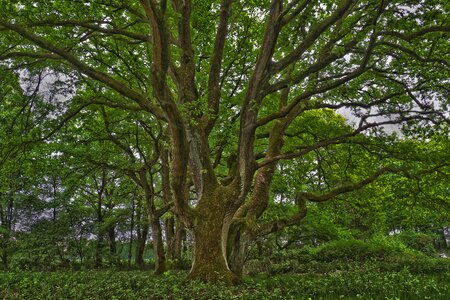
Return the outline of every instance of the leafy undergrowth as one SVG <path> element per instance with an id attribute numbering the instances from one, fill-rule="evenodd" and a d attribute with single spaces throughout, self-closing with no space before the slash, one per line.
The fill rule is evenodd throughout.
<path id="1" fill-rule="evenodd" d="M 450 299 L 450 273 L 445 273 L 438 276 L 428 275 L 414 275 L 406 269 L 399 272 L 370 272 L 366 269 L 352 272 L 342 272 L 338 271 L 327 274 L 284 275 L 272 276 L 260 276 L 246 277 L 244 285 L 233 287 L 227 287 L 219 285 L 212 285 L 196 282 L 184 282 L 184 273 L 176 274 L 168 273 L 162 276 L 153 276 L 149 272 L 135 271 L 99 271 L 42 273 L 32 272 L 10 273 L 0 273 L 0 298 L 5 299 L 159 299 Z"/>

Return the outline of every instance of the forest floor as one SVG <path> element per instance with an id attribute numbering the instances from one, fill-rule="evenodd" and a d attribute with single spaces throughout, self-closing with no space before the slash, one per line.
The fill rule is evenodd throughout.
<path id="1" fill-rule="evenodd" d="M 407 269 L 394 272 L 369 272 L 363 268 L 358 271 L 337 271 L 325 274 L 316 273 L 246 276 L 242 285 L 233 287 L 206 284 L 198 282 L 188 282 L 184 280 L 186 273 L 182 272 L 177 273 L 169 272 L 161 276 L 155 276 L 147 271 L 77 271 L 55 272 L 0 272 L 0 299 L 164 299 L 298 299 L 450 299 L 450 273 L 430 274 L 413 274 Z"/>

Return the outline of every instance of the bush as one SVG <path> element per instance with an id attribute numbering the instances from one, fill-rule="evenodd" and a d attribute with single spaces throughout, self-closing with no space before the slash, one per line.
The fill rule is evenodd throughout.
<path id="1" fill-rule="evenodd" d="M 369 259 L 381 259 L 388 260 L 403 256 L 408 256 L 415 257 L 421 255 L 408 247 L 400 241 L 391 237 L 379 235 L 366 242 L 359 240 L 353 239 L 333 241 L 318 248 L 315 253 L 314 258 L 319 261 L 348 260 L 357 261 L 361 261 Z"/>
<path id="2" fill-rule="evenodd" d="M 282 274 L 305 274 L 309 273 L 322 274 L 332 273 L 338 271 L 351 272 L 371 269 L 376 272 L 399 272 L 405 269 L 409 270 L 412 274 L 442 274 L 450 272 L 450 259 L 446 259 L 432 258 L 417 250 L 410 248 L 397 236 L 390 236 L 376 235 L 366 242 L 355 239 L 344 239 L 330 242 L 316 248 L 308 246 L 297 248 L 288 249 L 278 252 L 273 256 L 269 258 L 257 259 L 253 259 L 247 262 L 244 269 L 246 274 L 252 275 L 261 274 L 277 275 Z"/>
<path id="3" fill-rule="evenodd" d="M 323 245 L 317 249 L 314 256 L 315 260 L 322 262 L 327 262 L 335 260 L 361 260 L 368 256 L 369 249 L 368 244 L 362 241 L 354 239 L 349 240 L 340 240 L 331 242 Z"/>
<path id="4" fill-rule="evenodd" d="M 244 268 L 244 273 L 249 275 L 266 274 L 270 272 L 271 266 L 272 265 L 270 261 L 265 259 L 253 259 L 246 262 Z"/>
<path id="5" fill-rule="evenodd" d="M 410 248 L 421 252 L 427 255 L 432 256 L 436 255 L 436 250 L 433 244 L 434 237 L 423 233 L 419 233 L 410 231 L 405 231 L 396 236 L 398 239 Z"/>

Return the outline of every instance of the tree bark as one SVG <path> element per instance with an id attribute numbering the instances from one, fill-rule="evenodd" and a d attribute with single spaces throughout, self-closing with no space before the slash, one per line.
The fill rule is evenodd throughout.
<path id="1" fill-rule="evenodd" d="M 185 241 L 186 237 L 186 231 L 184 225 L 180 222 L 178 222 L 176 226 L 175 234 L 174 238 L 173 247 L 174 247 L 173 252 L 174 268 L 179 269 L 183 268 L 182 252 L 183 254 L 183 241 Z"/>
<path id="2" fill-rule="evenodd" d="M 117 247 L 116 242 L 116 238 L 115 225 L 111 225 L 108 229 L 109 244 L 109 248 L 112 262 L 117 263 L 118 261 L 117 256 L 116 258 Z"/>
<path id="3" fill-rule="evenodd" d="M 165 257 L 164 246 L 162 238 L 162 234 L 161 225 L 159 221 L 159 218 L 154 218 L 151 220 L 152 234 L 152 239 L 154 255 L 155 265 L 154 273 L 160 275 L 158 274 L 163 274 L 166 270 L 166 261 Z"/>
<path id="4" fill-rule="evenodd" d="M 226 248 L 228 237 L 228 232 L 231 216 L 228 206 L 230 202 L 226 191 L 222 186 L 211 191 L 205 190 L 198 208 L 198 217 L 195 226 L 193 227 L 194 245 L 194 249 L 192 267 L 187 278 L 209 282 L 222 282 L 229 285 L 236 284 L 241 282 L 241 276 L 232 272 L 228 265 L 226 252 Z"/>
<path id="5" fill-rule="evenodd" d="M 145 248 L 148 232 L 148 224 L 143 224 L 141 230 L 137 229 L 136 249 L 135 263 L 140 267 L 144 267 L 144 256 Z"/>
<path id="6" fill-rule="evenodd" d="M 97 268 L 101 268 L 103 264 L 103 248 L 104 244 L 103 237 L 103 233 L 101 233 L 99 232 L 96 246 L 95 259 L 95 267 Z"/>
<path id="7" fill-rule="evenodd" d="M 243 267 L 245 262 L 245 258 L 247 253 L 248 247 L 247 247 L 250 241 L 243 227 L 238 225 L 237 226 L 233 226 L 230 230 L 228 241 L 227 250 L 227 259 L 229 266 L 230 270 L 239 276 L 242 276 L 243 272 Z"/>

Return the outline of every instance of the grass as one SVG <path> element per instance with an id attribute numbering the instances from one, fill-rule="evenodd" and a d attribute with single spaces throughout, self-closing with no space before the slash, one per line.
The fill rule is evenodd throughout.
<path id="1" fill-rule="evenodd" d="M 228 287 L 217 285 L 211 285 L 198 282 L 184 282 L 185 273 L 167 273 L 162 276 L 153 276 L 150 272 L 140 271 L 94 271 L 72 272 L 6 272 L 0 273 L 0 299 L 160 299 L 450 299 L 450 273 L 435 275 L 423 275 L 413 274 L 407 269 L 396 272 L 385 272 L 362 269 L 351 272 L 336 271 L 326 274 L 280 275 L 272 276 L 258 276 L 246 277 L 243 285 L 235 287 Z"/>

